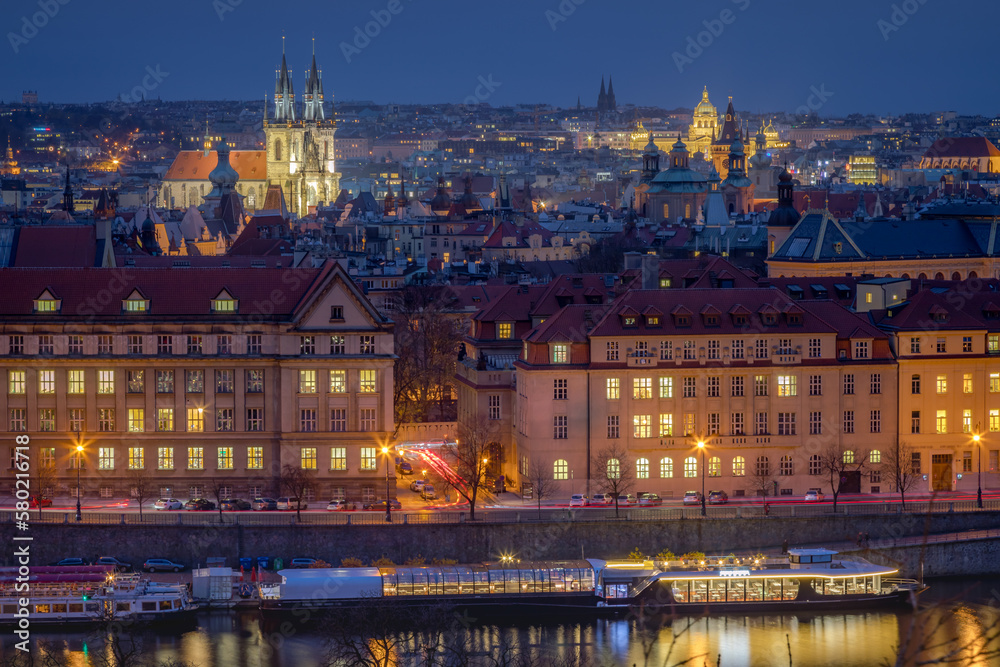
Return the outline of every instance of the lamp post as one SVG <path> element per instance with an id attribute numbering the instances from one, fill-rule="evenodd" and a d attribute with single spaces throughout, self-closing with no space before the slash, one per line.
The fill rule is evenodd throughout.
<path id="1" fill-rule="evenodd" d="M 705 468 L 705 445 L 704 441 L 698 441 L 697 445 L 702 454 L 702 463 L 701 472 L 702 482 L 701 505 L 701 515 L 706 516 L 705 480 L 706 471 Z"/>
<path id="2" fill-rule="evenodd" d="M 978 462 L 977 485 L 977 508 L 983 509 L 983 507 L 981 477 L 981 463 L 982 447 L 980 435 L 977 433 L 972 436 L 978 450 Z"/>
<path id="3" fill-rule="evenodd" d="M 392 522 L 391 511 L 389 476 L 389 448 L 383 445 L 382 452 L 385 456 L 386 468 L 386 522 Z"/>
<path id="4" fill-rule="evenodd" d="M 82 459 L 83 445 L 78 442 L 76 449 L 77 455 L 76 459 L 77 479 L 76 493 L 77 497 L 76 502 L 76 515 L 75 519 L 78 523 L 82 520 L 81 509 L 81 501 L 80 486 L 81 482 L 80 477 L 80 470 L 82 466 Z"/>

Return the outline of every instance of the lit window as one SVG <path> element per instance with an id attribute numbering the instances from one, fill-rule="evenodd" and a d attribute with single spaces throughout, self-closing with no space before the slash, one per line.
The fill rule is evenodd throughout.
<path id="1" fill-rule="evenodd" d="M 608 400 L 618 400 L 620 397 L 620 382 L 619 378 L 608 378 L 606 382 L 606 395 Z"/>
<path id="2" fill-rule="evenodd" d="M 673 463 L 672 459 L 668 457 L 665 457 L 660 460 L 660 474 L 661 478 L 672 478 L 674 473 L 673 468 Z"/>
<path id="3" fill-rule="evenodd" d="M 204 422 L 203 409 L 197 408 L 187 408 L 187 431 L 192 432 L 204 432 Z"/>
<path id="4" fill-rule="evenodd" d="M 362 370 L 358 372 L 360 381 L 359 390 L 362 393 L 376 393 L 376 370 Z"/>
<path id="5" fill-rule="evenodd" d="M 303 470 L 313 470 L 317 469 L 317 449 L 314 447 L 302 447 L 300 455 L 300 465 Z"/>
<path id="6" fill-rule="evenodd" d="M 128 432 L 144 432 L 145 428 L 144 421 L 144 408 L 129 408 L 127 412 L 128 418 Z"/>
<path id="7" fill-rule="evenodd" d="M 552 347 L 552 363 L 568 363 L 568 344 L 554 344 Z"/>
<path id="8" fill-rule="evenodd" d="M 128 465 L 129 469 L 144 469 L 144 448 L 140 447 L 130 447 L 128 450 Z"/>
<path id="9" fill-rule="evenodd" d="M 502 322 L 498 324 L 498 332 L 497 339 L 513 339 L 513 323 L 509 322 Z"/>
<path id="10" fill-rule="evenodd" d="M 188 447 L 187 454 L 187 468 L 193 470 L 200 470 L 204 469 L 204 451 L 203 447 L 191 446 L 193 447 Z"/>
<path id="11" fill-rule="evenodd" d="M 636 479 L 649 479 L 649 460 L 645 458 L 639 458 L 636 462 Z"/>
<path id="12" fill-rule="evenodd" d="M 360 447 L 361 460 L 360 469 L 363 470 L 377 470 L 376 447 Z"/>
<path id="13" fill-rule="evenodd" d="M 232 313 L 236 312 L 236 301 L 233 299 L 215 299 L 213 302 L 213 311 L 217 313 Z"/>
<path id="14" fill-rule="evenodd" d="M 26 372 L 22 370 L 11 370 L 9 373 L 9 394 L 26 394 Z"/>
<path id="15" fill-rule="evenodd" d="M 684 478 L 694 478 L 698 476 L 698 468 L 697 459 L 694 457 L 686 457 L 684 460 Z"/>
<path id="16" fill-rule="evenodd" d="M 938 394 L 943 394 L 947 393 L 947 377 L 943 375 L 938 375 L 936 379 L 936 386 Z"/>
<path id="17" fill-rule="evenodd" d="M 660 437 L 669 437 L 673 436 L 673 415 L 664 413 L 659 415 L 659 433 Z"/>
<path id="18" fill-rule="evenodd" d="M 634 429 L 634 437 L 639 438 L 647 438 L 651 437 L 651 427 L 652 419 L 651 415 L 636 415 L 633 417 Z"/>
<path id="19" fill-rule="evenodd" d="M 963 375 L 963 393 L 969 394 L 973 393 L 973 377 L 971 373 L 967 373 Z"/>
<path id="20" fill-rule="evenodd" d="M 797 395 L 797 377 L 793 375 L 779 375 L 777 380 L 778 384 L 778 397 L 792 397 Z"/>
<path id="21" fill-rule="evenodd" d="M 174 448 L 170 447 L 159 447 L 157 453 L 157 468 L 160 470 L 172 470 L 174 467 Z"/>
<path id="22" fill-rule="evenodd" d="M 55 313 L 59 311 L 60 301 L 53 299 L 39 299 L 35 301 L 35 306 L 34 308 L 36 313 Z"/>
<path id="23" fill-rule="evenodd" d="M 633 399 L 648 399 L 652 398 L 652 378 L 633 378 Z"/>
<path id="24" fill-rule="evenodd" d="M 221 470 L 229 469 L 233 468 L 233 447 L 219 447 L 217 451 L 217 468 Z"/>
<path id="25" fill-rule="evenodd" d="M 746 467 L 745 458 L 741 456 L 736 456 L 738 457 L 734 457 L 732 466 L 733 472 L 733 476 L 738 477 L 745 476 L 746 472 Z"/>
<path id="26" fill-rule="evenodd" d="M 85 393 L 85 376 L 83 370 L 70 370 L 68 373 L 68 394 L 81 394 Z"/>
<path id="27" fill-rule="evenodd" d="M 111 447 L 100 447 L 98 450 L 98 468 L 101 470 L 114 470 L 114 449 Z"/>
<path id="28" fill-rule="evenodd" d="M 607 460 L 606 465 L 606 477 L 611 480 L 618 480 L 621 476 L 621 469 L 620 460 L 613 458 Z"/>
<path id="29" fill-rule="evenodd" d="M 40 370 L 38 375 L 39 379 L 39 394 L 50 394 L 55 393 L 55 370 Z"/>
<path id="30" fill-rule="evenodd" d="M 299 370 L 299 393 L 304 394 L 313 394 L 317 392 L 316 370 Z"/>
<path id="31" fill-rule="evenodd" d="M 947 434 L 947 414 L 946 410 L 936 410 L 936 432 L 939 434 Z"/>
<path id="32" fill-rule="evenodd" d="M 347 470 L 347 456 L 345 447 L 331 447 L 330 454 L 331 452 L 331 457 L 330 470 L 337 471 L 342 471 Z"/>
<path id="33" fill-rule="evenodd" d="M 142 313 L 147 311 L 147 301 L 140 299 L 134 299 L 130 298 L 125 301 L 125 310 L 129 313 Z"/>
<path id="34" fill-rule="evenodd" d="M 673 377 L 659 377 L 659 398 L 673 398 Z"/>
<path id="35" fill-rule="evenodd" d="M 553 478 L 556 480 L 565 480 L 569 479 L 568 461 L 561 459 L 557 459 L 553 465 Z"/>
<path id="36" fill-rule="evenodd" d="M 247 449 L 247 468 L 256 470 L 263 469 L 263 447 L 259 446 L 249 446 Z"/>

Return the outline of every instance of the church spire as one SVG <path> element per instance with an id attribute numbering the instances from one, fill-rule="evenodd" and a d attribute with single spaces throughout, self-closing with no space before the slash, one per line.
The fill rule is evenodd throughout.
<path id="1" fill-rule="evenodd" d="M 72 215 L 74 212 L 74 204 L 73 193 L 70 184 L 70 167 L 67 161 L 66 168 L 66 178 L 63 199 L 64 209 L 67 214 Z"/>

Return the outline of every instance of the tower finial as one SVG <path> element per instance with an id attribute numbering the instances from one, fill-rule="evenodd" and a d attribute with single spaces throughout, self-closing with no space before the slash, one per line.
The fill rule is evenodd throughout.
<path id="1" fill-rule="evenodd" d="M 315 55 L 315 36 L 313 36 L 312 39 L 312 53 L 314 57 Z"/>
<path id="2" fill-rule="evenodd" d="M 285 35 L 283 30 L 282 39 L 282 49 L 283 57 L 285 54 Z"/>

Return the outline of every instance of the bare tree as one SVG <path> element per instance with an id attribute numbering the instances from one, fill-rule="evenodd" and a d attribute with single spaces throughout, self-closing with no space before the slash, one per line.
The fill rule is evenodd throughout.
<path id="1" fill-rule="evenodd" d="M 839 441 L 831 441 L 820 454 L 821 468 L 827 475 L 833 497 L 833 511 L 836 512 L 838 498 L 848 480 L 849 475 L 862 472 L 868 462 L 869 452 L 861 452 L 846 448 Z"/>
<path id="2" fill-rule="evenodd" d="M 619 517 L 619 497 L 628 493 L 632 488 L 635 480 L 633 468 L 626 447 L 618 441 L 613 441 L 610 445 L 599 451 L 592 460 L 593 479 L 601 492 L 611 494 L 614 499 L 616 517 Z"/>
<path id="3" fill-rule="evenodd" d="M 41 499 L 46 498 L 51 499 L 53 490 L 57 481 L 56 467 L 52 464 L 40 464 L 36 467 L 34 480 L 35 486 L 35 494 L 39 501 L 38 503 L 39 517 L 41 515 L 43 504 Z"/>
<path id="4" fill-rule="evenodd" d="M 750 489 L 756 495 L 762 496 L 765 504 L 768 496 L 774 492 L 774 469 L 773 465 L 766 454 L 761 453 L 750 462 L 750 467 L 748 478 Z"/>
<path id="5" fill-rule="evenodd" d="M 294 466 L 290 464 L 285 464 L 282 469 L 279 479 L 279 485 L 290 497 L 294 497 L 297 503 L 296 512 L 297 519 L 301 519 L 301 505 L 302 499 L 306 492 L 312 485 L 312 476 L 311 471 L 305 470 L 299 466 Z"/>
<path id="6" fill-rule="evenodd" d="M 137 468 L 139 469 L 130 470 L 126 476 L 126 483 L 130 497 L 135 499 L 139 506 L 140 523 L 143 521 L 143 506 L 146 501 L 154 497 L 155 483 L 145 468 Z"/>
<path id="7" fill-rule="evenodd" d="M 553 476 L 552 469 L 541 460 L 536 458 L 532 458 L 527 473 L 527 477 L 532 486 L 532 492 L 537 505 L 539 520 L 541 517 L 541 506 L 543 500 L 550 497 L 555 491 L 556 487 L 556 483 Z"/>
<path id="8" fill-rule="evenodd" d="M 458 443 L 455 449 L 457 479 L 452 481 L 454 488 L 470 505 L 470 519 L 475 520 L 475 510 L 479 491 L 488 488 L 488 474 L 490 467 L 489 459 L 499 439 L 499 424 L 493 420 L 485 420 L 472 423 L 460 423 Z"/>
<path id="9" fill-rule="evenodd" d="M 882 454 L 881 472 L 887 479 L 892 489 L 899 493 L 903 507 L 905 508 L 905 494 L 916 486 L 921 477 L 920 471 L 913 468 L 913 454 L 917 451 L 897 437 L 894 442 L 894 446 Z"/>
<path id="10" fill-rule="evenodd" d="M 216 506 L 219 513 L 219 520 L 221 524 L 224 520 L 224 516 L 222 506 L 222 500 L 229 497 L 229 487 L 227 481 L 222 479 L 214 478 L 211 481 L 211 487 L 212 495 L 216 502 Z"/>

